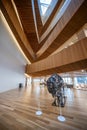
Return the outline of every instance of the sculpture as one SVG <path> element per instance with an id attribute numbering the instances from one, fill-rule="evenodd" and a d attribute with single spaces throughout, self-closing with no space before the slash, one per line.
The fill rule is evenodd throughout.
<path id="1" fill-rule="evenodd" d="M 59 106 L 64 107 L 65 101 L 64 88 L 64 82 L 62 78 L 57 74 L 53 74 L 49 79 L 48 77 L 47 84 L 47 88 L 49 92 L 50 93 L 51 93 L 54 98 L 54 103 L 53 101 L 52 105 L 57 106 L 61 105 Z"/>

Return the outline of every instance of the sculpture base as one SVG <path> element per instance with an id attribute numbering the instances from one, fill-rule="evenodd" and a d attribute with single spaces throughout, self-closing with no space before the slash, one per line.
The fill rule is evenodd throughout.
<path id="1" fill-rule="evenodd" d="M 65 117 L 60 115 L 60 116 L 57 117 L 58 120 L 62 122 L 64 122 L 66 120 Z"/>
<path id="2" fill-rule="evenodd" d="M 42 115 L 42 111 L 38 110 L 37 112 L 36 110 L 36 115 L 38 116 Z"/>

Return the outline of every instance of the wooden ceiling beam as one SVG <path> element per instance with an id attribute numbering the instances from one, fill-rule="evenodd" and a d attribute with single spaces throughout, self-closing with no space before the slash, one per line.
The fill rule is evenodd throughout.
<path id="1" fill-rule="evenodd" d="M 30 61 L 30 62 L 34 62 L 33 61 L 35 58 L 35 54 L 32 49 L 28 40 L 27 39 L 25 34 L 21 27 L 16 14 L 12 4 L 11 1 L 12 0 L 1 0 L 0 3 L 1 10 L 5 18 L 8 23 L 8 24 L 12 31 L 20 46 L 27 57 Z"/>
<path id="2" fill-rule="evenodd" d="M 65 12 L 61 18 L 58 22 L 54 29 L 52 31 L 50 35 L 42 47 L 38 51 L 36 54 L 37 58 L 37 61 L 47 57 L 48 56 L 61 46 L 63 44 L 74 34 L 87 22 L 87 1 L 85 0 L 80 0 L 82 1 L 77 0 L 76 2 L 76 0 L 72 0 L 70 4 Z M 49 51 L 51 46 L 53 46 L 53 45 L 55 41 L 56 45 L 55 48 L 51 51 L 50 52 Z M 45 53 L 47 53 L 48 54 L 44 57 Z M 49 52 L 49 53 L 48 53 L 46 52 Z"/>
<path id="3" fill-rule="evenodd" d="M 87 37 L 79 41 L 75 44 L 63 50 L 57 54 L 50 56 L 47 58 L 43 60 L 37 62 L 30 65 L 27 65 L 26 68 L 26 73 L 33 76 L 46 75 L 51 74 L 56 72 L 60 73 L 72 71 L 78 70 L 82 69 L 87 68 Z"/>
<path id="4" fill-rule="evenodd" d="M 34 4 L 34 0 L 29 0 L 31 1 L 27 0 L 14 0 L 15 4 L 21 20 L 21 22 L 23 26 L 23 28 L 27 38 L 28 38 L 28 40 L 32 48 L 35 53 L 39 50 L 38 37 L 37 38 L 38 34 L 36 33 L 38 33 L 36 27 L 36 22 L 35 24 L 36 20 L 35 13 L 34 13 L 36 5 L 35 7 Z M 36 2 L 36 0 L 35 0 L 35 4 Z M 39 14 L 38 15 L 39 17 Z"/>
<path id="5" fill-rule="evenodd" d="M 35 29 L 36 27 L 37 32 L 36 32 L 38 36 L 38 40 L 39 40 L 43 27 L 42 21 L 39 8 L 38 1 L 39 0 L 32 0 L 34 4 L 33 5 L 34 7 L 33 16 L 35 16 L 34 21 L 34 23 L 36 23 Z"/>
<path id="6" fill-rule="evenodd" d="M 50 8 L 48 8 L 46 12 L 46 16 L 44 16 L 44 19 L 47 19 L 47 20 L 43 26 L 43 27 L 41 31 L 41 36 L 42 36 L 44 32 L 45 34 L 45 32 L 52 21 L 58 9 L 60 8 L 62 2 L 63 4 L 64 0 L 58 0 L 54 8 L 53 9 L 52 13 Z M 53 6 L 54 2 L 53 0 L 50 6 Z M 47 18 L 45 18 L 45 17 L 46 17 Z"/>

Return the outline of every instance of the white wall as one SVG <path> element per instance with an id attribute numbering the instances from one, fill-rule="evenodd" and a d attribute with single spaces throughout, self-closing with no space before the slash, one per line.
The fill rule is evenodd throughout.
<path id="1" fill-rule="evenodd" d="M 6 27 L 5 23 L 4 23 L 1 14 L 0 17 L 1 15 L 0 20 L 0 92 L 3 92 L 8 90 L 11 89 L 17 88 L 19 83 L 23 83 L 24 86 L 25 82 L 25 78 L 24 74 L 25 70 L 25 66 L 27 62 L 17 47 L 17 46 L 14 41 L 11 35 Z"/>

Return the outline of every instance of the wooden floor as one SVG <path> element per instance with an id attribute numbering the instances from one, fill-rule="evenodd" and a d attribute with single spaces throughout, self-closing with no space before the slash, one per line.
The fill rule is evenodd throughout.
<path id="1" fill-rule="evenodd" d="M 38 85 L 33 85 L 35 86 L 30 86 L 26 89 L 18 90 L 18 89 L 7 91 L 9 92 L 1 93 L 0 96 L 0 130 L 87 130 L 87 91 L 76 90 L 70 89 L 66 89 L 66 94 L 67 98 L 66 99 L 66 103 L 64 108 L 62 108 L 62 114 L 66 119 L 66 121 L 65 122 L 61 122 L 57 120 L 58 115 L 59 117 L 59 112 L 60 108 L 51 105 L 53 101 L 51 94 L 49 94 L 46 88 L 47 87 L 41 87 Z M 40 116 L 36 116 L 35 112 L 39 109 L 39 104 L 42 111 L 44 113 Z"/>

